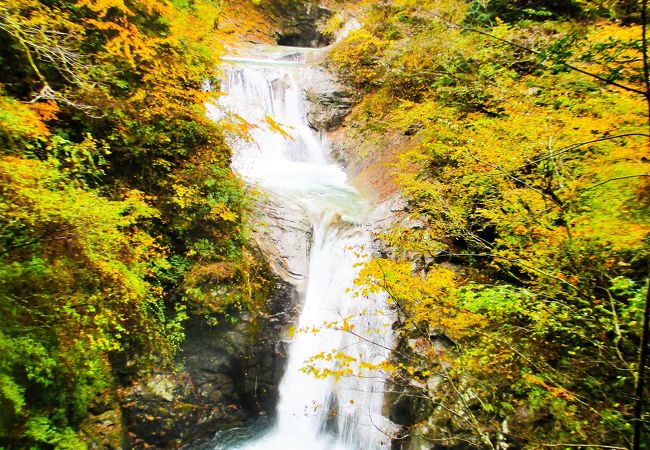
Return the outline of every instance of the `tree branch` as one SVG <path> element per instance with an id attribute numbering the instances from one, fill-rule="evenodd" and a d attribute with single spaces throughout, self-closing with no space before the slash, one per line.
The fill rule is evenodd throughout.
<path id="1" fill-rule="evenodd" d="M 482 35 L 494 40 L 502 42 L 540 57 L 544 58 L 544 55 L 538 51 L 509 40 L 499 37 L 482 30 L 461 25 L 451 21 L 435 13 L 428 12 L 428 15 L 435 18 L 440 21 L 445 23 L 451 27 L 454 28 Z M 599 80 L 609 85 L 615 86 L 623 90 L 639 94 L 650 99 L 649 91 L 645 91 L 610 80 L 604 77 L 585 70 L 563 61 L 558 62 L 569 69 Z M 544 65 L 543 62 L 539 65 Z"/>
<path id="2" fill-rule="evenodd" d="M 578 191 L 578 195 L 582 193 L 613 181 L 628 179 L 635 178 L 646 177 L 650 177 L 650 173 L 645 173 L 647 174 L 641 174 L 625 176 L 611 178 L 593 185 L 586 188 L 584 188 Z"/>

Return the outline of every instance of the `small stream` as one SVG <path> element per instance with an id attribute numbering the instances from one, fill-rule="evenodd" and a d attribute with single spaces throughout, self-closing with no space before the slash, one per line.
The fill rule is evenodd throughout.
<path id="1" fill-rule="evenodd" d="M 224 81 L 221 90 L 226 93 L 210 111 L 217 118 L 235 114 L 251 124 L 261 124 L 251 131 L 252 141 L 233 141 L 234 154 L 232 166 L 247 182 L 271 197 L 278 204 L 298 208 L 311 225 L 313 230 L 300 317 L 296 329 L 310 331 L 296 333 L 291 341 L 287 366 L 279 388 L 280 395 L 273 423 L 247 429 L 219 433 L 208 448 L 236 450 L 376 450 L 390 448 L 390 441 L 385 432 L 390 426 L 382 414 L 385 380 L 381 373 L 365 370 L 362 376 L 344 376 L 338 382 L 332 377 L 318 378 L 301 370 L 313 355 L 343 353 L 357 360 L 368 362 L 384 361 L 391 346 L 390 314 L 383 314 L 385 299 L 380 296 L 373 298 L 354 298 L 349 290 L 371 245 L 371 239 L 365 223 L 370 211 L 369 205 L 349 183 L 343 168 L 328 161 L 328 144 L 325 138 L 308 125 L 304 92 L 313 69 L 304 62 L 310 49 L 294 49 L 288 59 L 279 48 L 253 58 L 236 57 L 226 58 Z M 323 327 L 324 323 L 340 322 L 345 317 L 355 326 L 352 333 Z M 315 361 L 319 369 L 341 370 L 337 357 Z M 290 137 L 264 124 L 270 116 Z M 282 246 L 292 246 L 294 241 L 288 238 Z M 356 362 L 351 367 L 356 373 Z"/>

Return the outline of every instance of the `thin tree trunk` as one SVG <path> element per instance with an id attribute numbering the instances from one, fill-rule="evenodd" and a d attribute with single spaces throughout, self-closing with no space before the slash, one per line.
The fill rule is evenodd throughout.
<path id="1" fill-rule="evenodd" d="M 648 0 L 643 0 L 642 3 L 641 19 L 642 33 L 642 45 L 643 67 L 645 90 L 645 96 L 648 107 L 648 126 L 650 131 L 650 73 L 649 75 L 650 70 L 648 58 L 647 26 L 648 16 Z"/>
<path id="2" fill-rule="evenodd" d="M 639 355 L 637 378 L 635 393 L 635 401 L 632 450 L 640 450 L 644 422 L 643 421 L 643 412 L 645 381 L 645 371 L 647 363 L 648 353 L 648 341 L 650 338 L 650 275 L 649 277 L 645 303 Z M 648 11 L 648 0 L 643 0 L 641 14 L 642 38 L 643 68 L 645 88 L 645 95 L 648 106 L 648 125 L 650 130 L 650 83 L 648 53 L 647 31 Z"/>
<path id="3" fill-rule="evenodd" d="M 644 312 L 643 325 L 642 330 L 639 357 L 637 380 L 635 392 L 635 400 L 633 432 L 633 439 L 632 450 L 640 450 L 641 441 L 643 429 L 643 422 L 642 418 L 643 412 L 645 382 L 645 370 L 647 362 L 648 352 L 648 341 L 650 338 L 650 279 L 649 277 Z"/>

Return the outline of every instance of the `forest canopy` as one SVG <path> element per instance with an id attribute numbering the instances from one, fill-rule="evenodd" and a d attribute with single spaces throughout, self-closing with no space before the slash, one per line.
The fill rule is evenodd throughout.
<path id="1" fill-rule="evenodd" d="M 631 448 L 636 426 L 650 437 L 650 411 L 637 415 L 638 358 L 650 256 L 650 155 L 648 151 L 648 83 L 643 2 L 635 0 L 403 0 L 348 2 L 331 0 L 327 6 L 342 9 L 326 27 L 333 34 L 351 14 L 364 25 L 335 46 L 324 65 L 354 92 L 355 105 L 343 128 L 358 157 L 382 164 L 388 184 L 406 200 L 406 220 L 377 236 L 385 251 L 362 267 L 354 289 L 357 297 L 385 291 L 397 318 L 397 357 L 374 368 L 390 374 L 393 421 L 402 427 L 395 446 L 407 441 L 453 449 Z M 185 333 L 184 323 L 191 314 L 210 318 L 211 323 L 261 309 L 270 283 L 251 248 L 251 193 L 230 169 L 231 151 L 224 138 L 237 127 L 210 121 L 205 115 L 206 85 L 217 81 L 219 58 L 228 42 L 253 34 L 271 43 L 272 28 L 263 12 L 300 5 L 299 0 L 227 2 L 205 0 L 0 0 L 0 147 L 0 448 L 84 449 L 94 443 L 89 415 L 115 407 L 115 388 L 157 368 L 173 366 Z M 223 18 L 239 12 L 243 19 L 237 23 Z"/>
<path id="2" fill-rule="evenodd" d="M 85 448 L 94 436 L 84 428 L 89 412 L 112 408 L 115 383 L 171 363 L 184 335 L 183 320 L 190 314 L 226 315 L 252 307 L 257 285 L 248 278 L 253 262 L 246 246 L 249 197 L 241 181 L 229 169 L 230 150 L 224 141 L 222 127 L 206 118 L 204 103 L 212 94 L 203 89 L 205 80 L 215 77 L 225 38 L 217 29 L 221 6 L 213 1 L 107 0 L 5 0 L 0 3 L 0 231 L 0 429 L 0 446 L 11 448 Z M 218 299 L 211 294 L 217 285 L 221 286 Z"/>
<path id="3" fill-rule="evenodd" d="M 347 133 L 366 158 L 383 161 L 397 192 L 406 197 L 409 220 L 380 235 L 388 256 L 372 259 L 361 272 L 356 295 L 385 291 L 399 316 L 399 357 L 377 368 L 390 371 L 398 410 L 410 412 L 390 417 L 402 426 L 404 441 L 455 448 L 514 448 L 537 449 L 548 447 L 631 448 L 636 424 L 644 428 L 646 449 L 649 432 L 648 410 L 643 418 L 636 417 L 638 359 L 647 286 L 650 226 L 648 128 L 648 87 L 644 64 L 641 1 L 421 1 L 397 0 L 367 5 L 362 28 L 354 32 L 331 53 L 328 66 L 359 93 L 360 101 L 346 121 Z"/>

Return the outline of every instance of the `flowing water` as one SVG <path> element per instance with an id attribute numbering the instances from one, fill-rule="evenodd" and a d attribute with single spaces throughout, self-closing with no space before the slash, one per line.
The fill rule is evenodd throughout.
<path id="1" fill-rule="evenodd" d="M 228 58 L 222 90 L 226 94 L 209 110 L 216 119 L 228 116 L 239 122 L 258 125 L 249 132 L 253 140 L 234 142 L 233 168 L 249 183 L 269 195 L 275 203 L 298 209 L 310 223 L 313 230 L 304 290 L 302 310 L 289 350 L 287 367 L 279 388 L 280 393 L 275 424 L 260 435 L 235 444 L 216 441 L 216 449 L 269 450 L 376 450 L 389 448 L 390 441 L 385 432 L 390 423 L 381 415 L 385 380 L 378 371 L 365 371 L 359 377 L 355 360 L 344 366 L 342 354 L 359 361 L 376 363 L 385 360 L 390 347 L 390 319 L 383 312 L 384 298 L 354 298 L 350 290 L 359 270 L 357 264 L 365 258 L 371 242 L 364 223 L 370 209 L 357 191 L 349 185 L 343 169 L 327 160 L 327 141 L 308 125 L 304 89 L 311 77 L 310 65 L 301 63 L 307 50 L 296 50 L 291 58 L 279 58 L 268 55 L 262 58 Z M 340 372 L 349 367 L 355 372 L 355 376 L 317 378 L 303 369 L 311 362 L 320 369 Z M 354 326 L 351 331 L 340 331 L 343 320 Z M 283 245 L 293 245 L 289 238 Z"/>

